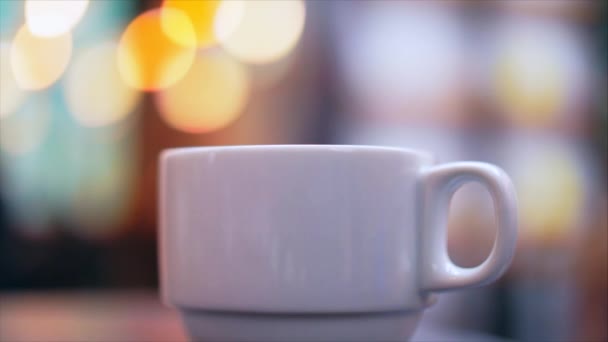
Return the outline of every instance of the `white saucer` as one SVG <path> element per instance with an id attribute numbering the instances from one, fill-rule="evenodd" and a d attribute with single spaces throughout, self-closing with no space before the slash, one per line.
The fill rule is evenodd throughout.
<path id="1" fill-rule="evenodd" d="M 367 342 L 380 341 L 384 342 L 395 341 L 407 341 L 413 333 L 423 311 L 412 311 L 381 313 L 357 314 L 328 314 L 318 315 L 314 314 L 298 315 L 263 314 L 213 312 L 198 310 L 180 310 L 182 319 L 189 335 L 195 341 L 207 341 L 220 342 L 224 341 L 239 342 L 243 341 L 254 342 L 265 341 L 269 342 L 276 341 L 286 342 L 291 341 L 313 342 L 328 341 L 335 342 L 339 341 L 346 342 L 363 341 Z"/>

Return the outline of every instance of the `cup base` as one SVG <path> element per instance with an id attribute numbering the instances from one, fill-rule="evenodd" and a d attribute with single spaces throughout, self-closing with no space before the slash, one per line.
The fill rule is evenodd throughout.
<path id="1" fill-rule="evenodd" d="M 218 312 L 213 312 L 201 310 L 181 310 L 180 313 L 185 327 L 192 341 L 236 342 L 255 341 L 310 342 L 333 341 L 349 342 L 362 341 L 368 342 L 377 341 L 407 341 L 413 333 L 422 314 L 422 310 L 385 313 L 351 314 L 288 314 L 284 315 L 276 314 L 265 314 Z"/>

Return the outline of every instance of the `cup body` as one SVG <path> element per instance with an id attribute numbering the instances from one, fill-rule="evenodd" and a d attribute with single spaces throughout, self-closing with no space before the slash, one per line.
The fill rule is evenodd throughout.
<path id="1" fill-rule="evenodd" d="M 180 308 L 261 313 L 361 313 L 418 310 L 428 305 L 430 298 L 419 287 L 420 209 L 419 182 L 420 170 L 433 165 L 433 158 L 425 152 L 379 147 L 315 145 L 284 145 L 172 149 L 163 153 L 160 162 L 160 254 L 162 295 L 167 303 Z"/>

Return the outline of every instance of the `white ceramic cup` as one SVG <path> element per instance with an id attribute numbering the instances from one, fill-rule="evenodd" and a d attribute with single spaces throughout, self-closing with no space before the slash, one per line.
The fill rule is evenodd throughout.
<path id="1" fill-rule="evenodd" d="M 393 324 L 402 338 L 411 334 L 421 311 L 432 302 L 434 292 L 484 285 L 498 278 L 509 265 L 515 249 L 517 222 L 516 198 L 512 184 L 507 175 L 496 166 L 477 162 L 464 162 L 436 165 L 433 157 L 425 152 L 384 147 L 317 145 L 281 145 L 277 146 L 244 146 L 170 149 L 164 152 L 160 160 L 160 255 L 162 296 L 167 303 L 181 310 L 191 335 L 200 338 L 246 340 L 248 335 L 222 335 L 216 331 L 220 325 L 208 315 L 231 312 L 241 315 L 224 319 L 238 329 L 248 326 L 241 318 L 256 314 L 268 315 L 271 328 L 275 323 L 271 318 L 293 315 L 294 319 L 311 319 L 317 323 L 303 327 L 307 340 L 361 339 L 369 341 L 377 337 L 364 334 L 375 330 L 372 326 L 358 333 L 355 326 L 336 332 L 321 331 L 314 335 L 313 326 L 319 326 L 317 315 L 341 315 L 362 329 L 364 325 L 357 316 L 378 313 L 395 313 L 399 318 Z M 459 186 L 474 180 L 485 186 L 493 198 L 497 227 L 496 240 L 488 258 L 477 267 L 463 268 L 453 264 L 447 253 L 447 218 L 450 199 Z M 255 339 L 284 340 L 277 328 L 275 332 Z M 375 326 L 384 331 L 392 330 L 387 325 L 388 319 Z M 287 329 L 291 338 L 298 336 Z"/>

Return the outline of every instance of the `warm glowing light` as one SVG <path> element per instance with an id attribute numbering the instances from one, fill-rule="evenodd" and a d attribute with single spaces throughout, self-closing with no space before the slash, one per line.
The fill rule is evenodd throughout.
<path id="1" fill-rule="evenodd" d="M 538 239 L 562 239 L 576 224 L 582 209 L 584 193 L 584 182 L 581 172 L 577 167 L 574 160 L 563 154 L 549 151 L 540 156 L 536 154 L 533 158 L 524 161 L 519 172 L 515 174 L 514 181 L 517 188 L 522 223 L 526 228 L 524 232 L 527 238 Z"/>
<path id="2" fill-rule="evenodd" d="M 85 126 L 102 126 L 111 124 L 121 120 L 133 110 L 138 101 L 140 93 L 126 84 L 120 75 L 116 59 L 117 45 L 107 42 L 86 50 L 76 57 L 66 76 L 65 89 L 66 101 L 72 114 L 78 122 Z"/>
<path id="3" fill-rule="evenodd" d="M 167 123 L 178 130 L 194 133 L 210 132 L 223 128 L 235 120 L 243 109 L 249 93 L 249 77 L 245 68 L 221 52 L 214 51 L 199 55 L 188 74 L 179 82 L 158 95 L 157 102 L 162 115 Z"/>
<path id="4" fill-rule="evenodd" d="M 564 124 L 567 119 L 571 124 L 579 121 L 591 87 L 587 53 L 588 49 L 576 32 L 568 26 L 558 23 L 520 19 L 512 19 L 498 26 L 497 36 L 493 39 L 496 43 L 492 75 L 495 96 L 502 114 L 518 125 L 535 126 L 559 123 Z"/>
<path id="5" fill-rule="evenodd" d="M 38 90 L 47 88 L 59 79 L 65 70 L 69 62 L 72 51 L 72 38 L 70 33 L 50 38 L 42 38 L 34 36 L 24 24 L 18 32 L 12 44 L 10 55 L 10 60 L 13 72 L 18 85 L 21 89 Z"/>
<path id="6" fill-rule="evenodd" d="M 16 111 L 23 102 L 26 94 L 20 89 L 15 79 L 15 76 L 10 65 L 10 44 L 4 42 L 0 42 L 0 119 L 4 118 Z"/>
<path id="7" fill-rule="evenodd" d="M 542 50 L 532 46 L 528 48 L 520 46 L 507 53 L 500 62 L 497 70 L 498 94 L 501 98 L 502 103 L 507 107 L 514 119 L 524 124 L 541 124 L 548 121 L 557 113 L 559 108 L 563 103 L 563 98 L 565 83 L 563 72 L 560 72 L 560 66 L 555 64 L 555 59 L 546 57 Z"/>
<path id="8" fill-rule="evenodd" d="M 193 47 L 196 41 L 196 36 L 189 19 L 182 11 L 169 8 L 149 10 L 139 16 L 127 27 L 120 40 L 118 51 L 118 65 L 120 73 L 126 83 L 133 88 L 145 90 L 156 90 L 168 87 L 180 80 L 188 71 L 194 59 L 195 51 Z M 161 12 L 165 19 L 179 27 L 180 39 L 190 43 L 184 46 L 175 42 L 164 33 L 161 24 Z"/>
<path id="9" fill-rule="evenodd" d="M 26 24 L 31 33 L 36 36 L 43 37 L 52 37 L 62 35 L 69 32 L 81 20 L 84 15 L 89 3 L 89 0 L 71 0 L 67 1 L 53 0 L 26 0 L 25 5 L 25 14 Z"/>
<path id="10" fill-rule="evenodd" d="M 213 23 L 216 12 L 220 2 L 219 0 L 206 0 L 202 1 L 182 0 L 165 0 L 163 4 L 163 8 L 176 9 L 182 11 L 189 19 L 190 23 L 182 21 L 175 22 L 175 15 L 161 15 L 161 22 L 165 33 L 176 42 L 182 45 L 189 46 L 195 45 L 199 47 L 203 47 L 212 45 L 216 42 L 213 33 Z M 190 25 L 192 26 L 196 35 L 196 40 L 191 40 L 191 29 Z"/>
<path id="11" fill-rule="evenodd" d="M 218 40 L 225 49 L 244 62 L 260 64 L 274 61 L 287 55 L 296 45 L 303 31 L 305 20 L 305 6 L 303 1 L 297 0 L 273 1 L 253 1 L 230 0 L 220 3 L 214 25 L 214 33 Z"/>
<path id="12" fill-rule="evenodd" d="M 38 98 L 30 101 L 19 111 L 3 119 L 0 123 L 0 149 L 10 155 L 23 155 L 31 152 L 37 149 L 46 137 L 49 130 L 51 118 L 51 104 L 47 101 Z"/>

